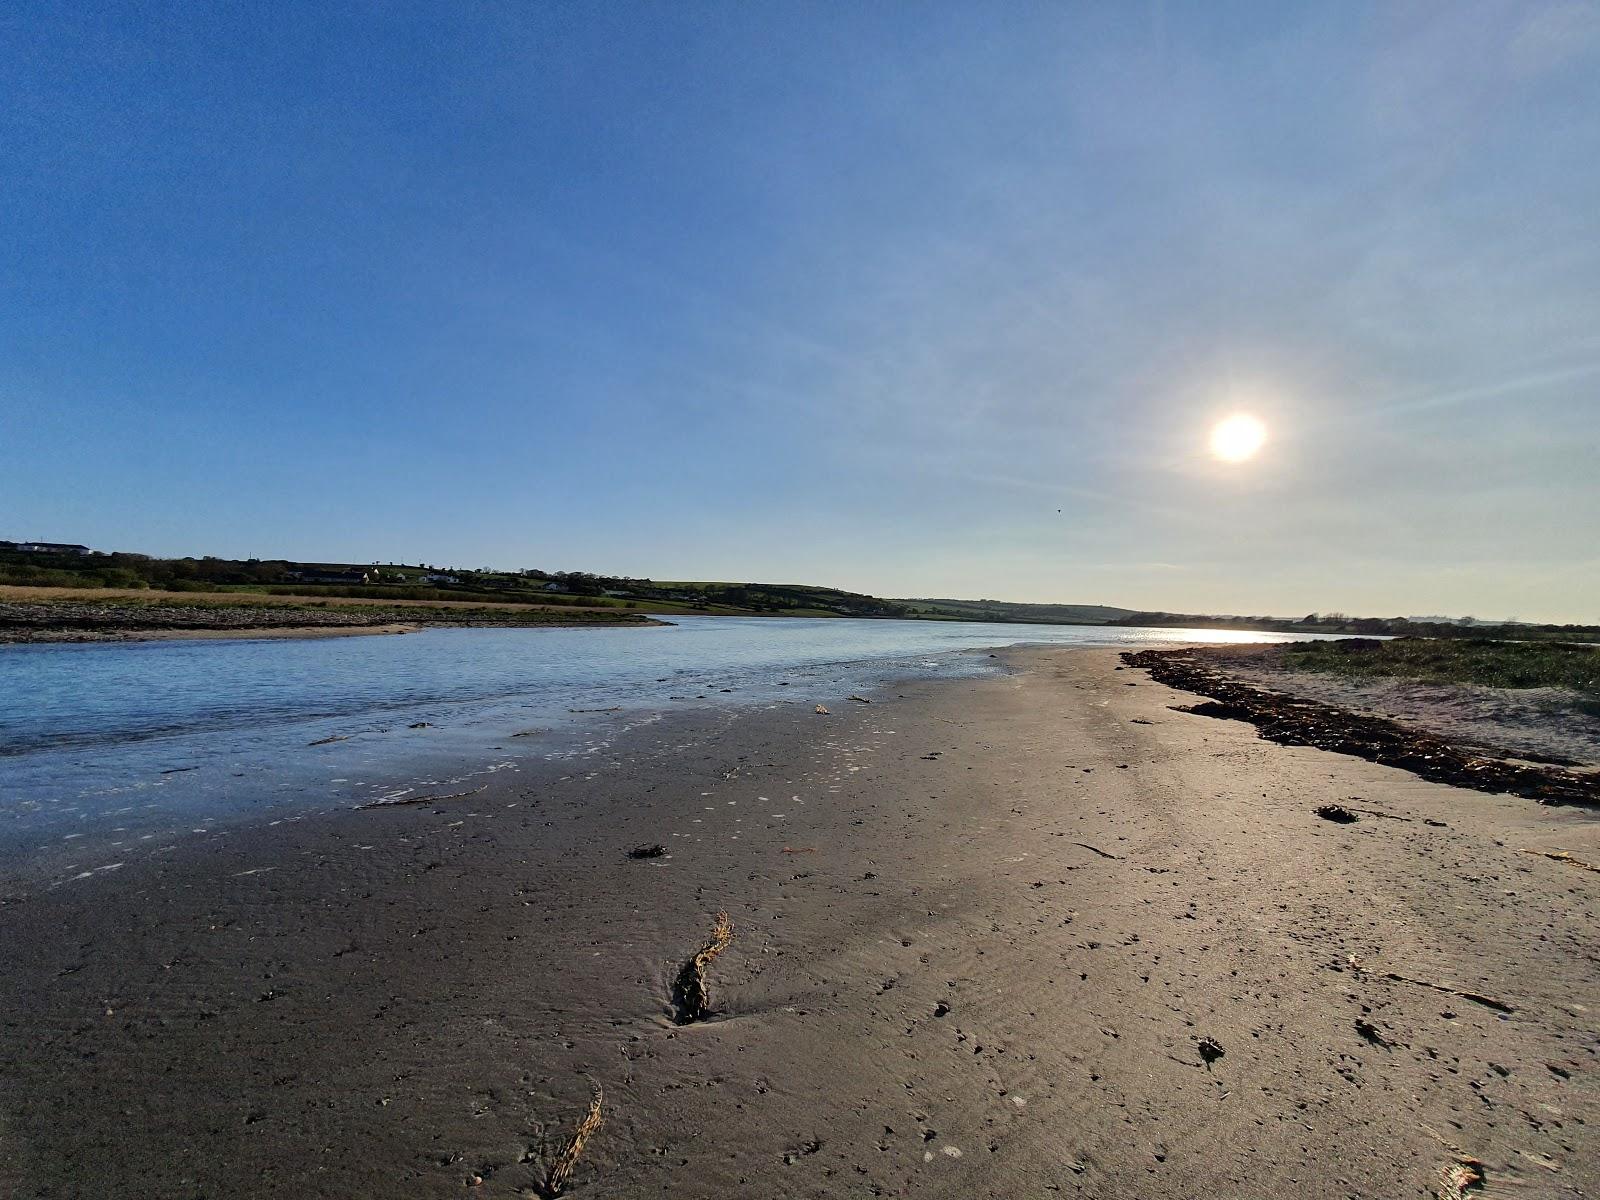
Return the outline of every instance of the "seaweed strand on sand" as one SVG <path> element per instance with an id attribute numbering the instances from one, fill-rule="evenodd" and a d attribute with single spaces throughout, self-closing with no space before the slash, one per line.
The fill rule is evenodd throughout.
<path id="1" fill-rule="evenodd" d="M 710 940 L 682 965 L 674 984 L 673 997 L 676 1024 L 685 1025 L 703 1018 L 709 1011 L 709 993 L 707 972 L 711 964 L 731 943 L 734 937 L 734 928 L 726 911 L 718 913 L 712 928 Z"/>
<path id="2" fill-rule="evenodd" d="M 599 1083 L 591 1080 L 593 1090 L 589 1108 L 571 1136 L 552 1153 L 541 1150 L 540 1156 L 547 1164 L 543 1177 L 534 1184 L 533 1194 L 544 1200 L 552 1200 L 563 1193 L 569 1182 L 589 1138 L 597 1132 L 603 1123 L 604 1092 Z"/>

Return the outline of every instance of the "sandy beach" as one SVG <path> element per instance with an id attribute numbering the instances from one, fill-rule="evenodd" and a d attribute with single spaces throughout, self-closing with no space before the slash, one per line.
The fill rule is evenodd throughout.
<path id="1" fill-rule="evenodd" d="M 59 887 L 0 880 L 0 1193 L 22 1197 L 442 1197 L 523 1195 L 538 1182 L 541 1141 L 566 1137 L 602 1088 L 604 1121 L 575 1166 L 569 1196 L 1433 1197 L 1464 1169 L 1485 1177 L 1488 1194 L 1572 1198 L 1600 1192 L 1600 953 L 1600 821 L 1593 812 L 1454 788 L 1344 755 L 1262 741 L 1250 725 L 1172 711 L 1197 697 L 1154 683 L 1107 650 L 1016 650 L 1008 676 L 893 687 L 820 715 L 804 700 L 719 722 L 677 715 L 620 737 L 602 757 L 549 763 L 456 798 L 240 827 Z M 735 940 L 708 968 L 710 1015 L 676 1024 L 673 981 L 725 911 Z M 1359 818 L 1343 825 L 1315 814 L 1329 804 Z"/>

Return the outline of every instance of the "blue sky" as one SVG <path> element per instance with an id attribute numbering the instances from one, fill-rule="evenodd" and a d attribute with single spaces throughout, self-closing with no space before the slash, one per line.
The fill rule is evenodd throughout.
<path id="1" fill-rule="evenodd" d="M 0 15 L 0 533 L 154 552 L 390 560 L 834 584 L 887 595 L 988 596 L 1207 611 L 1418 613 L 1600 620 L 1600 4 L 1401 4 L 9 4 Z M 1206 453 L 1209 427 L 1237 409 L 1259 415 L 1272 437 L 1257 459 L 1226 466 Z"/>

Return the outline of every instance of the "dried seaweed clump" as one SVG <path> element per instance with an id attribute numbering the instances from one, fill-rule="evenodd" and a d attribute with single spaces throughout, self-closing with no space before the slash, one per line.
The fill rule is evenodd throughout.
<path id="1" fill-rule="evenodd" d="M 592 1081 L 593 1091 L 590 1106 L 570 1138 L 553 1149 L 547 1148 L 538 1156 L 546 1163 L 545 1175 L 534 1185 L 533 1193 L 543 1200 L 550 1200 L 561 1195 L 567 1186 L 589 1139 L 597 1132 L 603 1123 L 603 1091 L 598 1083 Z"/>
<path id="2" fill-rule="evenodd" d="M 711 964 L 731 943 L 734 937 L 734 929 L 727 912 L 719 912 L 713 926 L 710 940 L 683 965 L 674 984 L 673 995 L 676 1024 L 686 1025 L 704 1017 L 709 1011 L 709 996 L 707 972 Z"/>
<path id="3" fill-rule="evenodd" d="M 1469 1156 L 1461 1156 L 1443 1168 L 1441 1185 L 1437 1194 L 1440 1200 L 1465 1200 L 1470 1193 L 1485 1185 L 1484 1163 Z"/>

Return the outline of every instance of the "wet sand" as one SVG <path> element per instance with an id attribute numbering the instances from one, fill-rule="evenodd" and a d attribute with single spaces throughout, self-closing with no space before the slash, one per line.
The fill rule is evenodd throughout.
<path id="1" fill-rule="evenodd" d="M 1274 1196 L 1436 1196 L 1451 1164 L 1480 1159 L 1490 1195 L 1580 1196 L 1600 1190 L 1598 873 L 1546 852 L 1600 864 L 1600 821 L 1583 811 L 1457 789 L 1353 758 L 1260 740 L 1251 726 L 1170 711 L 1196 698 L 1154 683 L 1107 651 L 1013 651 L 1014 676 L 894 688 L 821 717 L 804 702 L 721 721 L 674 717 L 620 739 L 603 759 L 553 763 L 456 800 L 236 829 L 51 891 L 0 882 L 0 1195 L 438 1197 L 518 1195 L 536 1182 L 539 1129 L 570 1130 L 602 1085 L 605 1121 L 576 1166 L 570 1196 Z M 711 1017 L 675 1025 L 672 984 L 724 910 L 735 941 L 709 968 Z M 1312 812 L 1331 803 L 1360 817 L 1337 825 Z M 632 860 L 629 849 L 660 843 L 663 856 Z"/>

